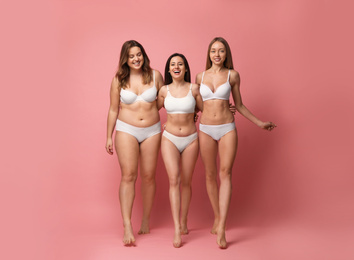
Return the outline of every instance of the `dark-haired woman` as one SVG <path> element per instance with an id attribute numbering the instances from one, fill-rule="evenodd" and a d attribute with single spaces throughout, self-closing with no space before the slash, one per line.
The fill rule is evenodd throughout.
<path id="1" fill-rule="evenodd" d="M 236 109 L 239 113 L 261 128 L 271 131 L 276 126 L 274 123 L 261 121 L 248 110 L 242 102 L 240 91 L 240 77 L 238 72 L 234 70 L 230 48 L 226 40 L 220 37 L 216 37 L 211 42 L 208 47 L 206 71 L 198 74 L 196 78 L 196 83 L 200 85 L 200 91 L 203 101 L 203 112 L 200 119 L 199 136 L 201 157 L 205 167 L 207 191 L 214 213 L 215 218 L 211 233 L 217 234 L 217 243 L 220 248 L 226 248 L 227 244 L 225 234 L 225 226 L 231 195 L 232 183 L 231 179 L 232 169 L 236 154 L 237 148 L 237 134 L 234 121 L 234 117 L 229 108 L 229 102 L 230 92 L 232 94 Z M 217 164 L 216 162 L 218 152 L 220 161 L 219 170 L 220 187 L 218 187 L 217 180 Z"/>
<path id="2" fill-rule="evenodd" d="M 202 100 L 199 91 L 198 85 L 190 83 L 190 71 L 188 63 L 184 55 L 176 53 L 168 58 L 165 68 L 165 85 L 161 89 L 158 96 L 158 109 L 164 106 L 167 112 L 167 120 L 162 137 L 161 146 L 162 156 L 170 182 L 169 195 L 175 230 L 173 242 L 174 247 L 179 248 L 182 244 L 181 234 L 188 234 L 187 221 L 188 211 L 192 193 L 191 186 L 192 177 L 199 150 L 197 131 L 194 120 L 195 107 L 202 111 Z"/>
<path id="3" fill-rule="evenodd" d="M 112 136 L 114 128 L 116 128 L 115 143 L 115 147 L 121 170 L 121 180 L 119 190 L 119 195 L 124 228 L 123 244 L 132 246 L 135 242 L 131 220 L 133 203 L 135 195 L 135 184 L 138 174 L 138 163 L 140 160 L 140 174 L 142 182 L 141 190 L 143 199 L 143 216 L 141 226 L 138 234 L 144 234 L 149 233 L 149 220 L 155 193 L 155 173 L 159 148 L 161 140 L 161 128 L 159 115 L 156 103 L 156 99 L 159 88 L 163 85 L 163 80 L 161 74 L 157 71 L 151 69 L 149 59 L 142 45 L 133 40 L 124 43 L 121 50 L 118 69 L 111 83 L 110 98 L 110 105 L 107 122 L 107 136 L 106 149 L 109 154 L 113 155 L 113 145 Z"/>

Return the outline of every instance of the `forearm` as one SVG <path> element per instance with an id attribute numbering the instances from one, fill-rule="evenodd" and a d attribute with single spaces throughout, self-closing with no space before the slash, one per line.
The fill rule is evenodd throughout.
<path id="1" fill-rule="evenodd" d="M 112 136 L 116 122 L 118 115 L 118 111 L 115 111 L 109 110 L 107 120 L 107 139 L 112 137 Z"/>
<path id="2" fill-rule="evenodd" d="M 237 111 L 242 115 L 253 123 L 260 127 L 264 123 L 254 115 L 243 105 L 236 107 Z"/>

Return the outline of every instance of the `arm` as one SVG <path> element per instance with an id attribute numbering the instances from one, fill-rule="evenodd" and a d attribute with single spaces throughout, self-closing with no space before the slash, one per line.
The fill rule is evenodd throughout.
<path id="1" fill-rule="evenodd" d="M 113 145 L 112 136 L 115 125 L 118 115 L 120 99 L 120 89 L 118 86 L 118 80 L 115 76 L 112 80 L 110 92 L 110 105 L 108 113 L 107 122 L 107 137 L 106 146 L 106 150 L 111 156 L 113 153 Z"/>
<path id="2" fill-rule="evenodd" d="M 155 71 L 155 81 L 158 92 L 164 84 L 163 78 L 160 72 L 156 70 Z"/>
<path id="3" fill-rule="evenodd" d="M 193 84 L 192 87 L 192 93 L 196 101 L 196 113 L 200 112 L 198 111 L 203 111 L 203 102 L 202 98 L 200 94 L 199 87 L 199 85 L 195 84 Z"/>
<path id="4" fill-rule="evenodd" d="M 157 109 L 159 110 L 164 106 L 164 102 L 166 95 L 167 90 L 166 86 L 162 86 L 160 89 L 159 93 L 158 91 L 157 104 Z"/>
<path id="5" fill-rule="evenodd" d="M 248 110 L 246 106 L 242 103 L 242 100 L 240 92 L 240 77 L 238 72 L 233 70 L 231 73 L 230 78 L 230 82 L 232 90 L 232 94 L 236 108 L 237 111 L 242 115 L 261 128 L 269 131 L 273 130 L 276 126 L 274 123 L 270 122 L 264 122 L 259 119 Z"/>

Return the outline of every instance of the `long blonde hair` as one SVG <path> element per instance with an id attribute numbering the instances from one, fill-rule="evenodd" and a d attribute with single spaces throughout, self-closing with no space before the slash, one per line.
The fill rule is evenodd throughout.
<path id="1" fill-rule="evenodd" d="M 225 46 L 226 50 L 226 58 L 223 64 L 224 66 L 225 67 L 229 69 L 234 69 L 233 64 L 231 52 L 229 45 L 225 39 L 221 37 L 215 37 L 210 43 L 208 47 L 207 57 L 206 66 L 206 70 L 208 70 L 212 65 L 212 63 L 210 59 L 210 51 L 213 44 L 218 41 L 219 42 L 220 42 Z"/>

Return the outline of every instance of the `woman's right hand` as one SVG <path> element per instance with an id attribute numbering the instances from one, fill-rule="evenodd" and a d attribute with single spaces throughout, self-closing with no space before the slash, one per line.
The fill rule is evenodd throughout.
<path id="1" fill-rule="evenodd" d="M 108 138 L 106 144 L 106 149 L 107 153 L 110 153 L 108 154 L 113 155 L 113 143 L 112 138 Z"/>

